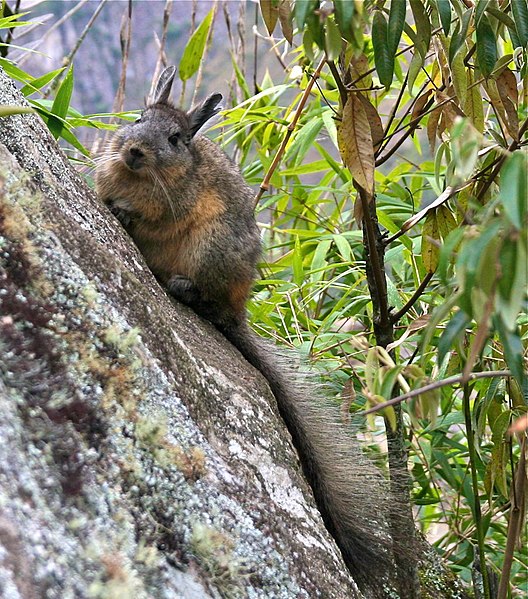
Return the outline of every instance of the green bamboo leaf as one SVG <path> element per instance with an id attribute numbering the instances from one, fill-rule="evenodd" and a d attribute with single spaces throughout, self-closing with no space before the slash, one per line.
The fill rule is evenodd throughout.
<path id="1" fill-rule="evenodd" d="M 459 310 L 455 315 L 448 323 L 438 343 L 438 363 L 441 365 L 448 352 L 453 346 L 455 342 L 462 334 L 470 320 L 467 314 L 463 310 Z"/>
<path id="2" fill-rule="evenodd" d="M 502 246 L 499 257 L 501 269 L 501 276 L 498 287 L 499 294 L 496 298 L 496 312 L 500 317 L 506 329 L 510 331 L 515 330 L 517 320 L 525 302 L 525 297 L 528 286 L 527 251 L 525 244 L 523 240 L 515 240 L 510 238 L 505 240 Z"/>
<path id="3" fill-rule="evenodd" d="M 410 0 L 410 4 L 415 22 L 417 35 L 416 44 L 416 48 L 424 60 L 429 49 L 432 31 L 430 21 L 423 2 L 422 0 Z"/>
<path id="4" fill-rule="evenodd" d="M 502 169 L 500 179 L 500 198 L 502 202 L 506 216 L 510 222 L 517 230 L 521 230 L 526 224 L 526 214 L 528 209 L 526 204 L 528 195 L 528 160 L 526 154 L 521 151 L 517 151 L 510 156 Z"/>
<path id="5" fill-rule="evenodd" d="M 299 29 L 302 30 L 309 17 L 310 13 L 312 13 L 316 7 L 318 0 L 296 0 L 294 12 L 295 20 Z"/>
<path id="6" fill-rule="evenodd" d="M 490 5 L 490 0 L 480 0 L 476 3 L 475 12 L 475 25 L 477 28 L 479 24 L 481 19 L 484 14 L 484 12 L 488 7 L 489 3 Z"/>
<path id="7" fill-rule="evenodd" d="M 516 31 L 520 45 L 525 48 L 528 43 L 528 4 L 527 0 L 512 0 L 511 4 L 512 14 L 516 27 Z"/>
<path id="8" fill-rule="evenodd" d="M 509 331 L 497 315 L 494 319 L 494 324 L 497 331 L 504 350 L 504 356 L 508 367 L 522 389 L 526 376 L 523 369 L 523 345 L 517 330 Z"/>
<path id="9" fill-rule="evenodd" d="M 516 29 L 515 22 L 506 13 L 499 9 L 493 6 L 486 6 L 486 13 L 493 16 L 507 27 L 510 29 Z"/>
<path id="10" fill-rule="evenodd" d="M 334 0 L 335 19 L 342 35 L 348 42 L 354 42 L 353 27 L 353 19 L 355 12 L 355 3 L 349 0 Z"/>
<path id="11" fill-rule="evenodd" d="M 59 118 L 50 118 L 48 122 L 48 127 L 53 136 L 57 139 L 61 134 L 64 128 L 63 120 L 66 118 L 68 111 L 72 95 L 74 82 L 73 64 L 68 71 L 58 90 L 50 110 L 50 114 Z"/>
<path id="12" fill-rule="evenodd" d="M 473 12 L 473 9 L 469 9 L 463 13 L 462 18 L 458 21 L 449 46 L 449 64 L 451 64 L 456 54 L 465 44 L 468 33 L 469 26 Z"/>
<path id="13" fill-rule="evenodd" d="M 337 234 L 333 236 L 333 239 L 343 260 L 347 262 L 351 262 L 353 260 L 353 256 L 351 248 L 349 242 L 345 236 Z"/>
<path id="14" fill-rule="evenodd" d="M 342 47 L 342 39 L 340 31 L 337 25 L 333 19 L 327 18 L 325 22 L 326 25 L 325 30 L 325 49 L 327 60 L 333 61 L 339 57 Z"/>
<path id="15" fill-rule="evenodd" d="M 181 80 L 185 81 L 192 77 L 197 71 L 203 58 L 206 45 L 214 15 L 216 9 L 212 8 L 205 18 L 194 32 L 185 47 L 179 66 L 179 75 Z"/>
<path id="16" fill-rule="evenodd" d="M 375 11 L 372 23 L 372 41 L 374 52 L 374 58 L 376 70 L 381 83 L 388 89 L 392 82 L 394 70 L 394 54 L 389 53 L 388 40 L 388 26 L 387 21 L 384 15 L 380 10 Z"/>
<path id="17" fill-rule="evenodd" d="M 0 117 L 12 116 L 12 115 L 28 113 L 33 113 L 34 111 L 32 108 L 20 106 L 4 105 L 0 105 Z"/>
<path id="18" fill-rule="evenodd" d="M 450 0 L 436 0 L 436 4 L 440 19 L 441 24 L 445 35 L 448 36 L 450 31 L 451 25 L 451 7 Z"/>
<path id="19" fill-rule="evenodd" d="M 312 35 L 314 41 L 321 50 L 325 50 L 325 29 L 319 15 L 312 11 L 307 15 L 306 24 Z"/>
<path id="20" fill-rule="evenodd" d="M 16 20 L 30 13 L 28 12 L 22 12 L 24 13 L 19 13 L 0 18 L 0 29 L 11 29 L 15 27 L 18 27 L 27 25 L 31 25 L 33 23 L 30 21 L 18 21 Z"/>
<path id="21" fill-rule="evenodd" d="M 63 67 L 56 70 L 50 72 L 38 78 L 33 79 L 29 82 L 21 89 L 21 93 L 25 96 L 31 95 L 33 93 L 39 90 L 50 82 L 63 72 L 65 67 Z"/>
<path id="22" fill-rule="evenodd" d="M 405 23 L 406 11 L 406 0 L 392 0 L 390 8 L 388 23 L 388 47 L 390 55 L 395 55 L 397 51 Z"/>
<path id="23" fill-rule="evenodd" d="M 300 241 L 299 236 L 296 236 L 295 241 L 292 264 L 293 270 L 293 280 L 296 285 L 300 287 L 302 285 L 304 278 L 304 273 L 303 262 L 302 249 Z"/>
<path id="24" fill-rule="evenodd" d="M 482 73 L 487 79 L 493 71 L 493 70 L 497 61 L 497 46 L 494 32 L 487 16 L 483 14 L 476 29 L 476 44 L 478 64 Z"/>

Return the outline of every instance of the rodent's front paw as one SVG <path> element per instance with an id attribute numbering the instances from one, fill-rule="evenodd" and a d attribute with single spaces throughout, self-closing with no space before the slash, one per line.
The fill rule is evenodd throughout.
<path id="1" fill-rule="evenodd" d="M 124 228 L 127 228 L 131 223 L 134 217 L 134 213 L 123 209 L 116 206 L 112 204 L 107 204 L 112 214 L 117 218 Z"/>
<path id="2" fill-rule="evenodd" d="M 197 289 L 191 280 L 186 277 L 179 275 L 174 275 L 167 283 L 167 289 L 172 296 L 179 301 L 188 305 L 195 303 L 199 295 L 198 290 Z"/>

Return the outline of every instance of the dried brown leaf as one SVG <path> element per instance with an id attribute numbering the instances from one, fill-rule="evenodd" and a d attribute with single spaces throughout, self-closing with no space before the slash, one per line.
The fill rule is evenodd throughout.
<path id="1" fill-rule="evenodd" d="M 281 26 L 282 32 L 286 40 L 291 44 L 293 43 L 293 18 L 292 13 L 291 4 L 290 0 L 281 0 L 278 9 L 279 13 L 279 19 Z"/>
<path id="2" fill-rule="evenodd" d="M 384 130 L 381 118 L 377 110 L 367 97 L 360 93 L 359 92 L 358 96 L 365 110 L 370 127 L 374 151 L 378 149 L 384 136 Z"/>
<path id="3" fill-rule="evenodd" d="M 357 93 L 349 92 L 347 101 L 343 109 L 342 119 L 338 128 L 338 141 L 342 157 L 356 183 L 361 187 L 371 196 L 374 188 L 374 154 L 371 130 L 367 114 Z"/>

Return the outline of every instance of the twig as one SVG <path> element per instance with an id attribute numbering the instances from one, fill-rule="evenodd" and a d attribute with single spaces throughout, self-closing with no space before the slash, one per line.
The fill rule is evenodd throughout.
<path id="1" fill-rule="evenodd" d="M 289 140 L 295 128 L 316 80 L 319 76 L 323 67 L 326 62 L 325 58 L 323 58 L 312 75 L 310 80 L 302 96 L 292 120 L 287 129 L 286 134 L 276 155 L 261 184 L 253 205 L 257 206 L 263 195 L 269 188 L 271 178 L 277 167 L 284 153 Z"/>
<path id="2" fill-rule="evenodd" d="M 123 21 L 120 32 L 120 36 L 122 57 L 122 64 L 118 89 L 113 107 L 113 112 L 122 112 L 124 103 L 127 70 L 131 40 L 132 12 L 132 0 L 129 0 L 127 12 L 123 16 Z"/>
<path id="3" fill-rule="evenodd" d="M 59 85 L 64 75 L 67 71 L 67 67 L 72 63 L 74 57 L 95 21 L 104 7 L 108 0 L 101 0 L 99 4 L 69 54 L 63 60 L 64 71 L 56 77 L 44 93 L 43 96 L 45 98 L 49 97 L 51 93 L 55 91 Z"/>
<path id="4" fill-rule="evenodd" d="M 342 106 L 345 105 L 348 97 L 348 93 L 346 88 L 343 82 L 337 69 L 334 61 L 327 61 L 329 68 L 331 72 L 334 77 L 334 79 L 339 91 Z"/>
<path id="5" fill-rule="evenodd" d="M 422 281 L 419 286 L 415 291 L 412 296 L 402 308 L 397 312 L 391 315 L 391 322 L 394 323 L 398 322 L 410 309 L 419 298 L 421 296 L 427 285 L 434 275 L 434 272 L 428 272 Z"/>
<path id="6" fill-rule="evenodd" d="M 466 430 L 466 434 L 468 445 L 469 460 L 471 475 L 471 479 L 474 499 L 473 506 L 473 514 L 476 527 L 477 539 L 480 562 L 480 571 L 482 576 L 482 580 L 484 599 L 491 599 L 488 571 L 486 563 L 485 542 L 485 535 L 483 529 L 482 516 L 479 496 L 478 479 L 476 466 L 477 454 L 475 447 L 474 434 L 470 402 L 471 391 L 468 383 L 463 384 L 463 407 Z M 467 377 L 463 374 L 465 381 L 467 381 Z"/>
<path id="7" fill-rule="evenodd" d="M 387 335 L 386 327 L 390 325 L 391 331 L 388 335 L 392 336 L 392 323 L 390 323 L 387 295 L 387 288 L 382 259 L 378 253 L 377 240 L 374 218 L 376 214 L 376 207 L 373 198 L 369 198 L 366 191 L 362 187 L 357 186 L 359 196 L 362 206 L 364 230 L 364 245 L 366 245 L 367 254 L 367 270 L 371 270 L 372 278 L 367 275 L 371 296 L 377 298 L 374 302 L 374 308 L 375 320 L 374 324 L 375 328 L 380 327 L 383 331 L 382 335 L 384 339 Z M 393 340 L 378 339 L 378 345 L 385 347 Z"/>
<path id="8" fill-rule="evenodd" d="M 76 3 L 72 9 L 70 10 L 62 17 L 49 27 L 39 40 L 34 44 L 33 49 L 35 49 L 43 44 L 44 41 L 58 28 L 66 21 L 82 8 L 89 0 L 81 0 Z M 17 64 L 20 68 L 32 55 L 31 53 L 27 53 L 17 60 Z"/>
<path id="9" fill-rule="evenodd" d="M 15 28 L 14 26 L 9 28 L 6 37 L 5 42 L 5 46 L 0 49 L 0 55 L 6 58 L 9 50 L 9 46 L 13 40 L 13 36 Z M 20 7 L 21 0 L 17 0 L 14 9 L 11 11 L 13 15 L 18 14 Z"/>
<path id="10" fill-rule="evenodd" d="M 362 416 L 377 412 L 387 407 L 396 405 L 425 393 L 431 391 L 447 386 L 454 385 L 463 382 L 465 375 L 455 375 L 429 384 L 381 403 L 360 413 Z M 486 378 L 511 377 L 511 372 L 507 370 L 495 371 L 476 372 L 469 375 L 468 381 L 476 380 Z"/>
<path id="11" fill-rule="evenodd" d="M 513 561 L 514 553 L 516 542 L 522 523 L 523 506 L 524 504 L 527 490 L 526 475 L 526 436 L 524 436 L 521 443 L 521 452 L 513 484 L 513 498 L 510 517 L 508 527 L 506 545 L 498 592 L 497 599 L 506 599 L 508 591 L 510 574 Z"/>
<path id="12" fill-rule="evenodd" d="M 166 0 L 163 16 L 162 34 L 158 49 L 158 54 L 152 82 L 148 98 L 153 99 L 155 80 L 156 82 L 161 71 L 161 67 L 165 64 L 165 48 L 169 24 L 172 8 L 173 0 Z"/>

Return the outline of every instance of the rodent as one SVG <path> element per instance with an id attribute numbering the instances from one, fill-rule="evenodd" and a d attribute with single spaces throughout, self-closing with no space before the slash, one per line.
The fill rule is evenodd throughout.
<path id="1" fill-rule="evenodd" d="M 235 165 L 215 143 L 197 132 L 219 109 L 221 94 L 213 94 L 193 110 L 185 112 L 175 107 L 169 99 L 176 67 L 167 67 L 159 77 L 153 99 L 136 122 L 126 125 L 117 131 L 96 170 L 96 189 L 100 199 L 108 205 L 134 240 L 150 268 L 171 295 L 214 324 L 254 367 L 265 376 L 276 399 L 280 413 L 288 428 L 326 526 L 335 539 L 354 578 L 368 597 L 385 597 L 381 589 L 390 558 L 390 544 L 383 497 L 386 491 L 378 471 L 364 455 L 358 443 L 341 422 L 336 410 L 325 404 L 310 389 L 294 387 L 289 366 L 285 367 L 269 345 L 252 332 L 247 322 L 245 306 L 253 283 L 261 250 L 260 237 L 254 215 L 254 194 Z"/>

